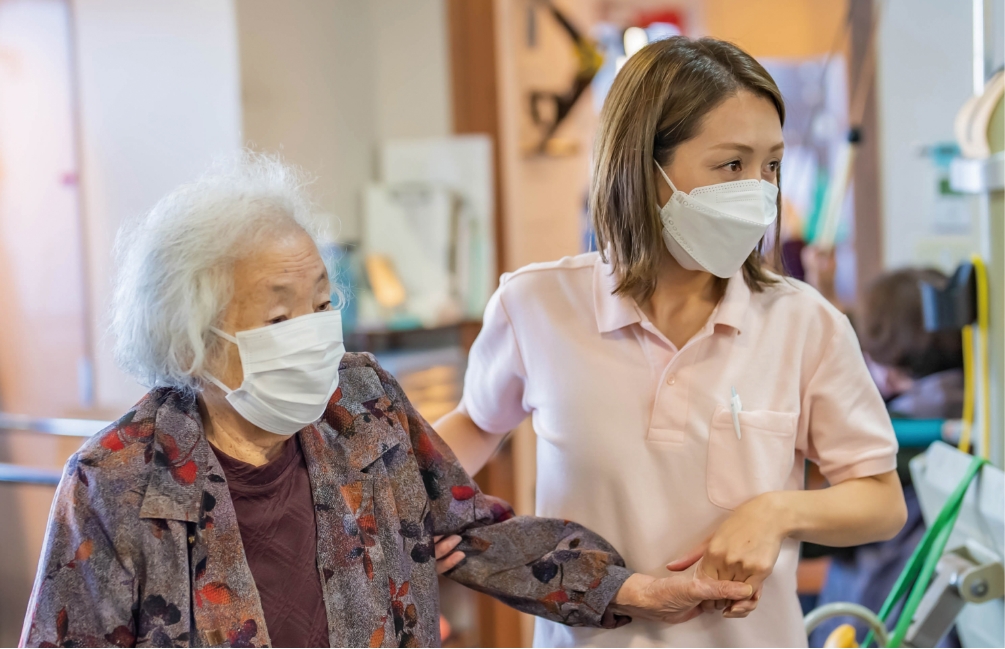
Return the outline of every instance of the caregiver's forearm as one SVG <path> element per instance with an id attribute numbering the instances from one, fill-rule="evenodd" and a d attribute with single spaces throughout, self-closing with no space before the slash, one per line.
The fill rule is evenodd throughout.
<path id="1" fill-rule="evenodd" d="M 845 547 L 890 539 L 897 534 L 906 522 L 907 512 L 902 490 L 896 471 L 875 476 L 848 480 L 825 489 L 818 490 L 774 492 L 763 496 L 769 499 L 787 536 L 798 540 L 836 547 Z"/>
<path id="2" fill-rule="evenodd" d="M 436 422 L 433 427 L 437 433 L 447 444 L 460 462 L 466 472 L 472 476 L 482 469 L 505 439 L 505 435 L 494 434 L 484 431 L 475 424 L 467 414 L 459 410 L 455 409 Z"/>

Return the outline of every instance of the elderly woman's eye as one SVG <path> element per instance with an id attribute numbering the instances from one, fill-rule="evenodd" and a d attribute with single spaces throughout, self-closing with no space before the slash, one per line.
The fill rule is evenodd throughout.
<path id="1" fill-rule="evenodd" d="M 330 301 L 328 301 L 323 303 L 317 307 L 317 311 L 326 311 L 331 310 L 332 305 Z"/>
<path id="2" fill-rule="evenodd" d="M 283 315 L 284 316 L 279 316 L 268 321 L 269 324 L 277 324 L 285 321 L 288 319 L 287 316 Z"/>

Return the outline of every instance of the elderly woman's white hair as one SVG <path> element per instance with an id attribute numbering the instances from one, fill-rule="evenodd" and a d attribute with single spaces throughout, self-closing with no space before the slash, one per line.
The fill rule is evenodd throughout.
<path id="1" fill-rule="evenodd" d="M 204 371 L 222 344 L 210 331 L 232 296 L 232 265 L 258 243 L 262 237 L 290 227 L 301 227 L 318 245 L 322 240 L 305 187 L 304 174 L 274 157 L 246 152 L 236 159 L 217 165 L 199 180 L 181 186 L 164 197 L 144 217 L 119 229 L 115 247 L 119 270 L 114 296 L 112 329 L 116 338 L 115 353 L 120 366 L 148 387 L 167 386 L 185 390 L 200 390 Z M 334 288 L 336 308 L 341 301 L 341 293 Z"/>

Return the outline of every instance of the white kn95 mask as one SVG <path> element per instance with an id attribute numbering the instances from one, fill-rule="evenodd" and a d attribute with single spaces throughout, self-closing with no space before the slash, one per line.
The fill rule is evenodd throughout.
<path id="1" fill-rule="evenodd" d="M 689 193 L 677 190 L 661 166 L 654 161 L 660 173 L 673 191 L 671 198 L 660 210 L 664 241 L 671 254 L 683 268 L 690 270 L 703 270 L 721 278 L 731 278 L 740 268 L 777 217 L 777 204 L 778 188 L 770 182 L 754 179 L 728 182 L 696 188 Z"/>

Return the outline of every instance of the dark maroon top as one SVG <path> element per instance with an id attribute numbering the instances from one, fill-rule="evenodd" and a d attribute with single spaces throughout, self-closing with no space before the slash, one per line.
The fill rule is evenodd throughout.
<path id="1" fill-rule="evenodd" d="M 210 445 L 223 468 L 234 505 L 247 561 L 259 593 L 268 633 L 274 647 L 329 647 L 328 624 L 320 576 L 317 564 L 317 532 L 309 474 L 298 436 L 294 436 L 284 444 L 281 455 L 258 468 L 230 457 Z"/>

